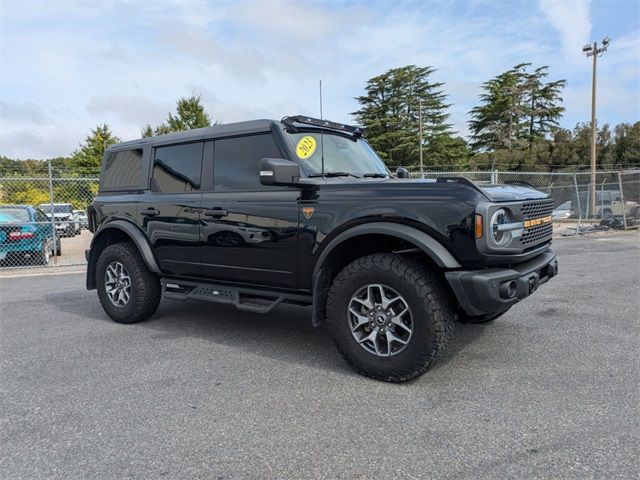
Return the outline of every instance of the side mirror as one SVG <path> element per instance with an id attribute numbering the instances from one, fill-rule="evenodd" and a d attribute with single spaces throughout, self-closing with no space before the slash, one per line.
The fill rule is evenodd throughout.
<path id="1" fill-rule="evenodd" d="M 410 178 L 410 174 L 408 170 L 406 168 L 402 167 L 398 167 L 396 170 L 395 174 L 397 178 Z"/>
<path id="2" fill-rule="evenodd" d="M 263 158 L 260 162 L 260 183 L 264 185 L 297 185 L 300 177 L 300 167 L 298 163 L 289 160 L 276 158 Z"/>

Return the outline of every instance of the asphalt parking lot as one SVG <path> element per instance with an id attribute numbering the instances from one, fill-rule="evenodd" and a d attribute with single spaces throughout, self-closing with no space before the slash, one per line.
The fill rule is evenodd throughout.
<path id="1" fill-rule="evenodd" d="M 492 325 L 459 325 L 455 342 L 438 366 L 415 382 L 399 385 L 381 383 L 355 375 L 337 353 L 324 330 L 310 327 L 310 309 L 284 305 L 266 317 L 212 304 L 163 300 L 156 317 L 144 323 L 128 327 L 111 322 L 102 311 L 95 293 L 85 291 L 83 274 L 0 278 L 0 478 L 201 478 L 212 479 L 305 478 L 406 479 L 427 478 L 638 478 L 640 447 L 639 375 L 640 327 L 639 314 L 640 235 L 624 234 L 556 240 L 561 274 Z"/>

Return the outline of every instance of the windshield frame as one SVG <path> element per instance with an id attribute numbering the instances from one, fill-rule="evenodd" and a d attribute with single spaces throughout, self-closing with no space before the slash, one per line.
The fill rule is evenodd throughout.
<path id="1" fill-rule="evenodd" d="M 299 164 L 303 173 L 306 178 L 328 178 L 324 176 L 333 172 L 344 172 L 350 174 L 336 178 L 361 178 L 363 174 L 380 173 L 392 177 L 391 173 L 387 166 L 375 150 L 364 137 L 356 137 L 350 134 L 339 131 L 327 129 L 308 127 L 296 127 L 295 129 L 289 128 L 283 129 L 283 135 L 290 153 L 291 158 Z M 307 133 L 326 136 L 335 136 L 344 138 L 355 143 L 363 142 L 364 148 L 369 150 L 369 154 L 380 162 L 381 170 L 377 170 L 373 164 L 371 171 L 362 172 L 349 170 L 345 168 L 330 170 L 326 168 L 326 161 L 323 173 L 321 168 L 316 171 L 306 162 L 296 155 L 296 140 L 294 135 Z M 322 147 L 319 144 L 316 151 L 320 151 Z M 366 177 L 369 178 L 377 178 L 375 177 Z"/>

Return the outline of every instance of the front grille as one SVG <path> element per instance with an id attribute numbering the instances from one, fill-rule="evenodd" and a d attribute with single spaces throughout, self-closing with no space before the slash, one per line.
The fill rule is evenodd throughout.
<path id="1" fill-rule="evenodd" d="M 552 199 L 524 203 L 521 209 L 521 212 L 525 220 L 543 217 L 551 215 L 554 207 L 554 203 Z"/>
<path id="2" fill-rule="evenodd" d="M 525 229 L 520 239 L 521 245 L 525 249 L 551 240 L 553 227 L 551 222 L 533 226 Z M 523 216 L 523 220 L 533 220 L 551 216 L 554 207 L 554 203 L 552 199 L 528 202 L 522 204 L 521 212 Z"/>
<path id="3" fill-rule="evenodd" d="M 525 230 L 521 238 L 521 243 L 523 247 L 528 247 L 546 241 L 551 238 L 553 228 L 551 223 L 549 223 L 529 228 Z"/>

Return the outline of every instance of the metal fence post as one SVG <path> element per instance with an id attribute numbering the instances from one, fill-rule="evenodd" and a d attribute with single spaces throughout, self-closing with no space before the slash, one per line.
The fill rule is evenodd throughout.
<path id="1" fill-rule="evenodd" d="M 575 235 L 577 235 L 579 231 L 581 226 L 581 222 L 582 212 L 580 198 L 579 189 L 577 179 L 577 174 L 575 171 L 573 175 L 575 189 L 576 193 L 576 198 L 578 209 L 578 222 L 576 228 Z"/>
<path id="2" fill-rule="evenodd" d="M 50 202 L 51 214 L 51 222 L 53 233 L 54 264 L 56 267 L 58 263 L 57 252 L 58 241 L 57 234 L 55 224 L 55 211 L 54 204 L 53 181 L 51 160 L 47 160 L 48 168 L 49 197 Z"/>
<path id="3" fill-rule="evenodd" d="M 619 169 L 617 173 L 618 177 L 618 182 L 620 191 L 620 195 L 622 206 L 622 210 L 623 220 L 624 230 L 627 230 L 626 209 L 626 204 L 625 204 L 623 188 L 621 176 L 621 172 Z"/>

